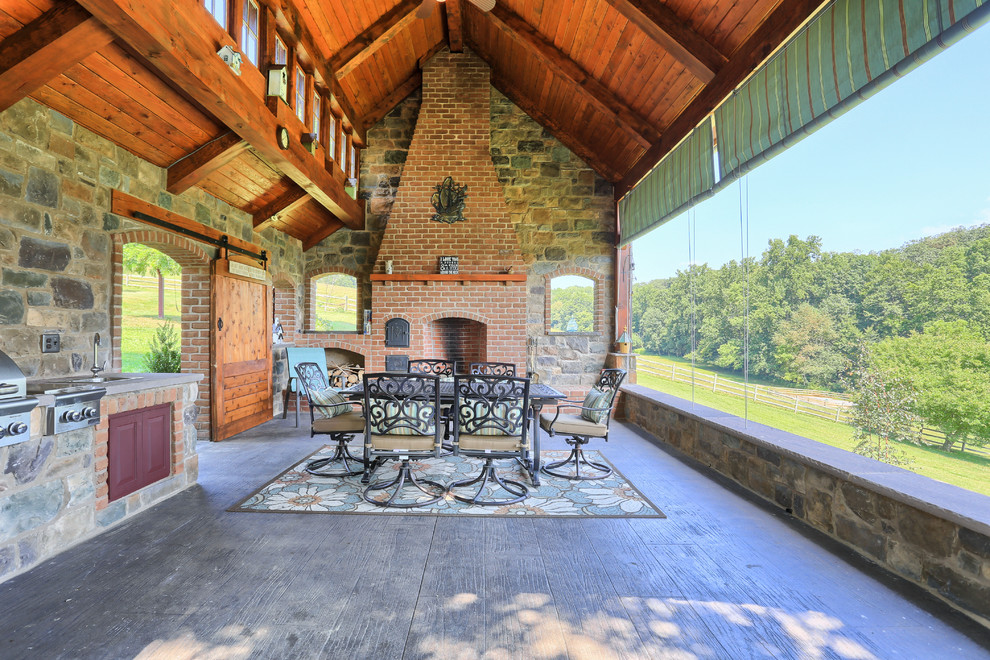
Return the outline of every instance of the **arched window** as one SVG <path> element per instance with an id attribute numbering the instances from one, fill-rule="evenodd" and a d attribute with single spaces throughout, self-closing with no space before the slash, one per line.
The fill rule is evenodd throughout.
<path id="1" fill-rule="evenodd" d="M 595 282 L 592 278 L 571 274 L 552 277 L 546 294 L 550 302 L 549 306 L 548 333 L 591 333 L 596 331 L 595 322 L 595 301 L 596 293 Z"/>
<path id="2" fill-rule="evenodd" d="M 331 273 L 313 279 L 311 291 L 313 298 L 312 310 L 314 323 L 313 331 L 356 331 L 358 314 L 358 290 L 356 277 L 342 273 Z"/>

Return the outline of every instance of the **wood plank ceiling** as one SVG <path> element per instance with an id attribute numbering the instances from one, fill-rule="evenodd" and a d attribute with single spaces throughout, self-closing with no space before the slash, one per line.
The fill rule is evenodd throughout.
<path id="1" fill-rule="evenodd" d="M 306 69 L 338 118 L 339 139 L 362 147 L 364 131 L 421 84 L 420 64 L 442 48 L 471 49 L 491 65 L 493 84 L 614 185 L 619 198 L 765 58 L 822 4 L 822 0 L 503 0 L 484 13 L 467 0 L 446 0 L 424 19 L 416 16 L 421 0 L 262 0 L 262 40 L 272 49 L 275 34 L 290 47 L 290 58 Z M 169 170 L 169 190 L 179 192 L 195 185 L 255 216 L 256 230 L 272 227 L 302 240 L 306 250 L 341 227 L 360 228 L 364 222 L 360 206 L 343 193 L 346 175 L 321 145 L 315 155 L 295 146 L 283 155 L 274 145 L 274 125 L 287 125 L 297 141 L 308 130 L 285 105 L 264 100 L 264 75 L 245 60 L 239 82 L 215 90 L 215 61 L 204 54 L 224 44 L 238 45 L 238 30 L 224 31 L 196 0 L 173 0 L 171 13 L 153 0 L 7 0 L 0 9 L 0 111 L 27 94 L 140 157 Z M 227 0 L 234 16 L 245 0 Z"/>

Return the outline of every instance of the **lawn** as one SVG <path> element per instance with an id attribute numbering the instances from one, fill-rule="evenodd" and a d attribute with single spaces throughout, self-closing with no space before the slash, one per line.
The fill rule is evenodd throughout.
<path id="1" fill-rule="evenodd" d="M 331 284 L 327 282 L 318 282 L 316 286 L 315 313 L 315 326 L 317 330 L 322 331 L 356 330 L 357 317 L 356 304 L 356 287 Z"/>
<path id="2" fill-rule="evenodd" d="M 947 454 L 934 447 L 898 443 L 913 463 L 902 467 L 914 472 L 990 496 L 990 459 L 970 453 L 956 452 Z M 853 439 L 851 426 L 806 415 L 798 414 L 748 400 L 748 419 L 836 447 L 851 451 L 856 443 Z M 740 417 L 744 417 L 746 404 L 742 398 L 712 392 L 706 388 L 695 388 L 694 401 L 698 404 L 718 409 Z M 637 376 L 638 384 L 692 401 L 692 386 L 688 383 L 678 383 L 639 372 Z"/>
<path id="3" fill-rule="evenodd" d="M 122 301 L 122 333 L 121 340 L 122 371 L 132 373 L 146 371 L 143 359 L 148 350 L 156 329 L 163 321 L 158 318 L 158 297 L 157 286 L 124 286 Z M 165 321 L 177 325 L 180 321 L 180 292 L 178 278 L 167 279 L 165 293 Z"/>

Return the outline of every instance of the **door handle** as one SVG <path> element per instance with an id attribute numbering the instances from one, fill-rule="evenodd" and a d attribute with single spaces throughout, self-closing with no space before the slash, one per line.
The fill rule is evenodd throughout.
<path id="1" fill-rule="evenodd" d="M 223 326 L 223 322 L 222 317 L 219 317 L 217 323 L 217 328 L 218 330 L 222 330 Z"/>

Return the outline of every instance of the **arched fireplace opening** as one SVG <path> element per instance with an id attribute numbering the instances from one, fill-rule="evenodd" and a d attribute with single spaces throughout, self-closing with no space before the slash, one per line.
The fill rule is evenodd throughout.
<path id="1" fill-rule="evenodd" d="M 483 322 L 461 317 L 445 317 L 429 322 L 424 329 L 424 338 L 423 342 L 425 357 L 457 361 L 459 373 L 466 373 L 470 364 L 474 362 L 482 362 L 487 360 L 487 327 Z"/>

